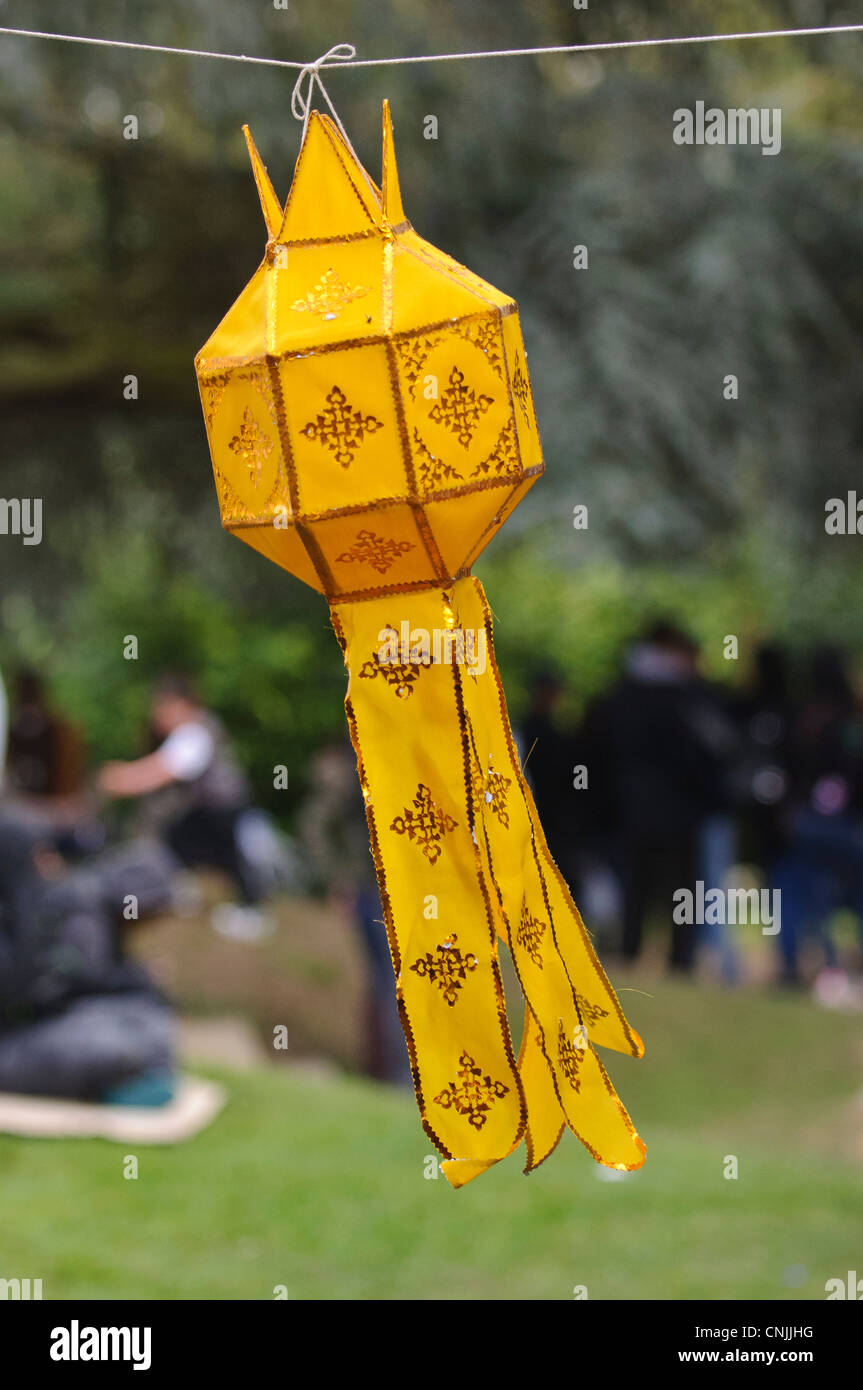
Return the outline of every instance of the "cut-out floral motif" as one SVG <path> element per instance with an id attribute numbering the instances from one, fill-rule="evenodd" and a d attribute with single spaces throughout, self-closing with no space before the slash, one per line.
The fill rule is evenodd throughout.
<path id="1" fill-rule="evenodd" d="M 333 386 L 326 397 L 327 407 L 318 413 L 314 421 L 307 423 L 300 432 L 308 438 L 316 441 L 333 453 L 337 462 L 344 468 L 348 468 L 354 461 L 357 451 L 368 435 L 372 434 L 383 428 L 383 423 L 371 414 L 364 414 L 349 403 L 345 394 L 338 386 Z"/>
<path id="2" fill-rule="evenodd" d="M 450 464 L 434 455 L 425 444 L 416 428 L 414 428 L 413 435 L 418 461 L 418 480 L 423 491 L 427 492 L 440 487 L 446 482 L 463 481 L 463 476 Z"/>
<path id="3" fill-rule="evenodd" d="M 338 556 L 337 560 L 342 563 L 354 563 L 367 564 L 379 574 L 385 574 L 400 556 L 415 548 L 413 543 L 380 537 L 367 528 L 357 532 L 356 541 L 352 547 Z"/>
<path id="4" fill-rule="evenodd" d="M 457 821 L 434 802 L 430 789 L 420 782 L 411 806 L 404 809 L 402 815 L 395 817 L 390 827 L 396 834 L 405 835 L 420 848 L 430 864 L 434 865 L 440 857 L 443 837 L 457 827 Z"/>
<path id="5" fill-rule="evenodd" d="M 489 475 L 498 476 L 510 474 L 518 471 L 520 463 L 513 422 L 510 418 L 504 426 L 492 452 L 474 470 L 472 476 L 476 477 Z"/>
<path id="6" fill-rule="evenodd" d="M 229 442 L 229 447 L 237 456 L 248 470 L 249 480 L 255 488 L 259 485 L 265 463 L 274 446 L 272 441 L 259 426 L 250 408 L 246 407 L 239 431 Z"/>
<path id="7" fill-rule="evenodd" d="M 439 399 L 429 413 L 429 418 L 444 426 L 456 436 L 464 448 L 468 448 L 481 418 L 493 403 L 493 398 L 477 392 L 467 384 L 464 373 L 454 365 L 448 379 L 449 384 L 441 393 Z"/>
<path id="8" fill-rule="evenodd" d="M 517 354 L 516 359 L 516 368 L 512 378 L 512 387 L 513 395 L 517 401 L 527 424 L 529 428 L 531 423 L 528 409 L 529 393 L 529 387 L 526 375 L 522 370 L 520 359 Z"/>
<path id="9" fill-rule="evenodd" d="M 509 828 L 509 815 L 506 805 L 508 793 L 512 780 L 495 771 L 491 765 L 492 760 L 490 755 L 488 768 L 484 771 L 478 759 L 474 755 L 471 783 L 473 795 L 480 811 L 490 810 L 504 827 Z"/>
<path id="10" fill-rule="evenodd" d="M 446 1109 L 453 1108 L 458 1114 L 467 1118 L 470 1125 L 478 1130 L 483 1127 L 493 1104 L 508 1093 L 509 1088 L 501 1082 L 494 1080 L 479 1067 L 467 1052 L 462 1052 L 459 1059 L 459 1067 L 456 1080 L 449 1082 L 447 1088 L 434 1097 L 435 1103 Z"/>
<path id="11" fill-rule="evenodd" d="M 401 699 L 408 698 L 413 692 L 413 686 L 427 663 L 389 661 L 382 658 L 379 651 L 375 651 L 370 659 L 362 664 L 359 674 L 362 679 L 374 679 L 381 677 L 387 686 L 393 689 L 397 697 Z M 387 630 L 398 640 L 398 631 L 391 624 Z"/>
<path id="12" fill-rule="evenodd" d="M 476 969 L 477 959 L 473 953 L 462 953 L 456 945 L 457 937 L 454 932 L 447 940 L 435 947 L 434 953 L 427 952 L 411 965 L 410 969 L 422 978 L 426 978 L 438 987 L 449 1007 L 454 1006 L 460 996 L 460 992 L 469 973 Z"/>
<path id="13" fill-rule="evenodd" d="M 516 932 L 516 938 L 518 943 L 527 953 L 536 965 L 541 969 L 543 964 L 541 952 L 542 940 L 547 924 L 536 918 L 528 911 L 527 904 L 523 902 L 520 919 Z"/>
<path id="14" fill-rule="evenodd" d="M 609 1011 L 597 1005 L 590 1003 L 581 993 L 576 993 L 575 996 L 578 1008 L 581 1016 L 587 1023 L 594 1024 L 602 1018 L 608 1017 Z"/>
<path id="15" fill-rule="evenodd" d="M 567 1036 L 562 1020 L 560 1019 L 558 1037 L 558 1062 L 565 1078 L 576 1092 L 580 1091 L 580 1079 L 578 1073 L 584 1059 L 586 1048 L 586 1038 L 581 1038 L 582 1046 L 578 1045 Z"/>
<path id="16" fill-rule="evenodd" d="M 329 268 L 304 298 L 297 299 L 290 307 L 294 312 L 306 312 L 319 316 L 325 321 L 334 320 L 347 305 L 369 293 L 369 287 L 361 285 L 348 286 L 334 268 Z"/>

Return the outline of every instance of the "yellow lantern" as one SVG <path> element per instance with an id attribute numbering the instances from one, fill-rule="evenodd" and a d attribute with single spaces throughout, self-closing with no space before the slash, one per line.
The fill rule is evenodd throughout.
<path id="1" fill-rule="evenodd" d="M 195 360 L 223 523 L 228 530 L 326 596 L 349 675 L 347 707 L 423 1128 L 444 1156 L 443 1172 L 459 1187 L 527 1140 L 527 1172 L 547 1158 L 568 1125 L 600 1163 L 626 1170 L 641 1166 L 646 1151 L 599 1060 L 594 1044 L 641 1056 L 643 1043 L 626 1021 L 547 845 L 514 745 L 493 651 L 490 612 L 471 564 L 544 469 L 516 303 L 417 235 L 402 209 L 389 109 L 384 102 L 382 182 L 377 188 L 330 117 L 311 112 L 287 202 L 282 208 L 248 131 L 246 137 L 269 237 L 264 262 Z M 527 1004 L 518 1056 L 507 1024 L 497 942 L 507 945 Z"/>

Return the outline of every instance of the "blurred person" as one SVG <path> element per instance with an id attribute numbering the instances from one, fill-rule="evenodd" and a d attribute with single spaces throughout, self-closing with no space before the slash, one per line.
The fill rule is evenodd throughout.
<path id="1" fill-rule="evenodd" d="M 519 728 L 517 740 L 525 775 L 531 789 L 551 854 L 577 898 L 578 894 L 577 871 L 577 851 L 582 803 L 573 787 L 573 772 L 576 760 L 576 740 L 560 729 L 555 716 L 564 692 L 563 681 L 552 671 L 542 671 L 535 676 L 529 685 L 529 707 Z"/>
<path id="2" fill-rule="evenodd" d="M 797 709 L 792 696 L 788 654 L 779 644 L 761 643 L 754 653 L 753 678 L 733 708 L 745 746 L 744 767 L 745 785 L 741 787 L 745 833 L 751 844 L 753 857 L 768 873 L 786 843 L 789 799 L 797 781 L 793 736 L 797 723 Z"/>
<path id="3" fill-rule="evenodd" d="M 694 886 L 699 870 L 700 834 L 707 812 L 715 806 L 720 774 L 719 760 L 695 717 L 699 695 L 692 678 L 692 643 L 686 634 L 669 622 L 656 622 L 626 652 L 622 677 L 612 691 L 596 702 L 591 718 L 608 761 L 605 767 L 592 769 L 594 777 L 610 779 L 618 815 L 623 896 L 622 954 L 632 961 L 640 954 L 644 924 L 650 910 L 658 906 L 671 920 L 670 965 L 673 970 L 689 972 L 694 962 L 695 928 L 672 920 L 673 895 L 677 889 Z"/>
<path id="4" fill-rule="evenodd" d="M 372 855 L 361 787 L 356 774 L 356 761 L 351 746 L 339 743 L 327 745 L 316 754 L 310 769 L 310 793 L 300 812 L 300 840 L 306 852 L 313 879 L 333 902 L 349 912 L 361 943 L 367 977 L 364 1066 L 367 1074 L 379 1080 L 406 1086 L 412 1084 L 409 1057 L 399 1016 L 393 967 Z"/>
<path id="5" fill-rule="evenodd" d="M 141 966 L 126 957 L 122 935 L 124 908 L 133 894 L 141 918 L 168 906 L 173 859 L 162 847 L 138 845 L 69 871 L 42 831 L 7 816 L 0 818 L 0 1092 L 149 1106 L 165 1104 L 174 1097 L 174 1015 Z"/>
<path id="6" fill-rule="evenodd" d="M 64 854 L 74 857 L 99 852 L 105 845 L 105 829 L 95 817 L 93 799 L 82 780 L 83 741 L 73 725 L 56 714 L 46 697 L 41 679 L 33 670 L 18 673 L 15 689 L 15 705 L 10 711 L 4 692 L 0 687 L 0 792 L 7 810 L 24 821 L 41 827 Z"/>
<path id="7" fill-rule="evenodd" d="M 623 894 L 622 825 L 618 786 L 613 772 L 608 723 L 605 717 L 607 695 L 600 695 L 589 702 L 576 735 L 573 765 L 586 768 L 585 785 L 573 790 L 579 810 L 578 876 L 579 884 L 579 905 L 583 916 L 606 942 L 612 943 L 621 923 Z"/>
<path id="8" fill-rule="evenodd" d="M 773 885 L 782 892 L 782 925 L 778 940 L 782 963 L 782 981 L 799 984 L 799 953 L 804 935 L 811 934 L 820 943 L 825 964 L 816 981 L 816 996 L 826 1003 L 843 1003 L 850 998 L 849 980 L 840 967 L 828 923 L 833 912 L 842 905 L 853 909 L 863 934 L 863 716 L 840 650 L 825 645 L 813 653 L 810 666 L 810 692 L 794 731 L 798 784 L 786 847 L 775 865 Z"/>
<path id="9" fill-rule="evenodd" d="M 47 696 L 42 678 L 36 671 L 25 669 L 18 673 L 14 686 L 12 704 L 9 717 L 7 759 L 8 790 L 23 796 L 43 798 L 72 796 L 80 790 L 83 761 L 81 739 L 74 727 L 55 712 Z"/>
<path id="10" fill-rule="evenodd" d="M 684 707 L 687 723 L 711 764 L 714 773 L 706 778 L 702 787 L 701 808 L 702 814 L 698 831 L 698 878 L 703 882 L 705 895 L 716 890 L 726 893 L 731 885 L 731 873 L 739 858 L 739 834 L 738 811 L 744 792 L 745 776 L 743 772 L 745 746 L 735 714 L 733 697 L 727 687 L 704 677 L 700 671 L 700 649 L 693 639 L 687 638 L 682 648 L 688 658 L 688 698 Z M 740 977 L 740 962 L 726 921 L 711 921 L 700 924 L 697 929 L 697 947 L 712 952 L 718 963 L 720 976 L 726 984 L 736 984 Z"/>
<path id="11" fill-rule="evenodd" d="M 132 761 L 105 763 L 96 777 L 101 792 L 113 797 L 139 799 L 146 802 L 146 818 L 185 868 L 211 867 L 225 871 L 240 895 L 240 905 L 223 904 L 214 911 L 213 926 L 226 936 L 253 940 L 270 929 L 268 920 L 259 907 L 262 891 L 255 869 L 242 844 L 242 820 L 251 808 L 250 785 L 234 757 L 221 721 L 205 708 L 191 683 L 181 676 L 165 676 L 156 684 L 151 701 L 151 723 L 158 745 L 153 752 Z"/>
<path id="12" fill-rule="evenodd" d="M 0 794 L 3 793 L 6 775 L 6 764 L 8 733 L 8 705 L 5 687 L 1 670 L 0 673 Z"/>

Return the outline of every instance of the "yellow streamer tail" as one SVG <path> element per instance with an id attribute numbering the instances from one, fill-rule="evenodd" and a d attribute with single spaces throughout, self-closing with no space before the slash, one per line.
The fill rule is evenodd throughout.
<path id="1" fill-rule="evenodd" d="M 527 1141 L 527 1172 L 549 1156 L 567 1125 L 599 1162 L 619 1169 L 638 1168 L 646 1152 L 595 1051 L 594 1043 L 640 1057 L 644 1045 L 626 1020 L 548 847 L 515 748 L 493 651 L 491 618 L 480 582 L 469 575 L 449 588 L 333 605 L 333 620 L 350 674 L 346 707 L 359 769 L 418 1104 L 426 1132 L 444 1155 L 443 1172 L 459 1187 Z M 509 1035 L 497 940 L 506 942 L 527 1004 L 519 1058 Z"/>

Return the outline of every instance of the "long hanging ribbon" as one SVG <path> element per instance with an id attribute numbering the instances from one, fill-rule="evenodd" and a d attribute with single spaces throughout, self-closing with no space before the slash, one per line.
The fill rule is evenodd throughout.
<path id="1" fill-rule="evenodd" d="M 526 1137 L 529 1172 L 551 1153 L 567 1125 L 600 1163 L 625 1170 L 640 1167 L 646 1151 L 600 1062 L 594 1043 L 640 1057 L 642 1042 L 627 1023 L 548 849 L 514 746 L 494 655 L 489 611 L 480 582 L 469 575 L 449 589 L 333 605 L 333 622 L 351 675 L 346 705 L 358 763 L 419 1107 L 426 1131 L 445 1156 L 443 1170 L 453 1186 L 459 1187 L 509 1153 Z M 412 631 L 477 634 L 471 649 L 487 652 L 485 669 L 458 660 L 420 665 L 382 659 L 382 636 L 403 629 L 407 605 Z M 510 1041 L 497 941 L 507 945 L 526 1001 L 525 1021 L 519 1057 Z M 395 713 L 399 713 L 399 745 L 392 744 Z"/>

